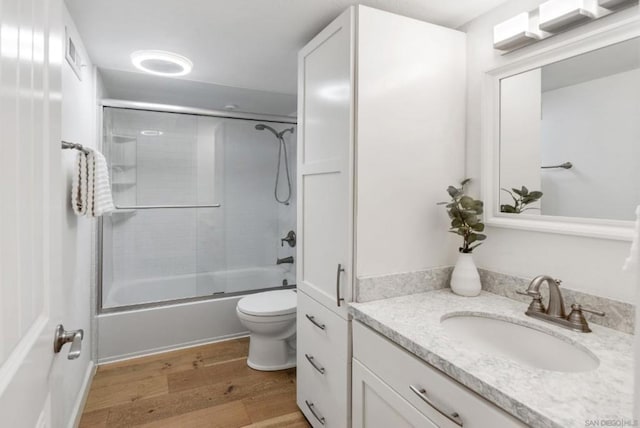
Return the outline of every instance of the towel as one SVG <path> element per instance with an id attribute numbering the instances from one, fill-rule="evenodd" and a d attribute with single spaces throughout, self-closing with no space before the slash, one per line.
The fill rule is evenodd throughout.
<path id="1" fill-rule="evenodd" d="M 77 169 L 72 187 L 72 204 L 74 211 L 78 216 L 85 215 L 92 217 L 98 217 L 116 210 L 113 202 L 109 180 L 107 163 L 103 155 L 96 151 L 89 149 L 89 153 L 80 152 L 78 155 L 78 160 L 76 164 Z"/>
<path id="2" fill-rule="evenodd" d="M 636 214 L 637 218 L 635 224 L 634 234 L 629 257 L 626 259 L 622 270 L 630 270 L 635 267 L 639 263 L 640 257 L 640 206 L 638 206 L 636 210 Z"/>
<path id="3" fill-rule="evenodd" d="M 79 151 L 76 161 L 75 172 L 72 183 L 72 206 L 74 213 L 78 216 L 86 215 L 87 209 L 87 156 L 84 152 Z"/>

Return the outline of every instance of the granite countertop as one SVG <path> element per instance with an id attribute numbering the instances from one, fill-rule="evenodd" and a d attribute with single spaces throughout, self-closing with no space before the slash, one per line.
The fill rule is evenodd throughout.
<path id="1" fill-rule="evenodd" d="M 469 388 L 525 423 L 534 427 L 566 428 L 592 426 L 603 419 L 631 420 L 633 400 L 633 336 L 600 326 L 591 324 L 592 333 L 575 332 L 524 315 L 527 305 L 510 299 L 486 292 L 475 298 L 457 296 L 447 289 L 363 303 L 352 303 L 350 309 L 353 317 Z M 441 319 L 453 313 L 464 315 L 486 315 L 530 326 L 586 348 L 600 360 L 599 367 L 592 371 L 567 373 L 537 369 L 501 356 L 481 351 L 450 335 L 441 325 Z"/>

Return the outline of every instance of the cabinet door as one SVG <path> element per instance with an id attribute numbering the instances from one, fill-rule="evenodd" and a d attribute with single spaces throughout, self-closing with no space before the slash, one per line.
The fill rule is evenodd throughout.
<path id="1" fill-rule="evenodd" d="M 438 428 L 435 424 L 405 400 L 392 389 L 354 358 L 352 371 L 353 381 L 352 404 L 353 428 L 409 428 L 413 427 L 428 428 Z"/>
<path id="2" fill-rule="evenodd" d="M 352 290 L 353 228 L 353 178 L 354 56 L 354 11 L 351 7 L 314 38 L 299 54 L 299 88 L 298 111 L 299 128 L 298 143 L 298 221 L 297 286 L 324 305 L 346 318 L 345 302 L 351 301 Z"/>

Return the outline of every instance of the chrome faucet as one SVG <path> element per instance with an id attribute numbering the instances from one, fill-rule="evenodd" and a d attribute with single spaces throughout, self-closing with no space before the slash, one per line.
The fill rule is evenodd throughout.
<path id="1" fill-rule="evenodd" d="M 294 259 L 293 256 L 289 256 L 289 257 L 282 258 L 278 258 L 276 264 L 276 265 L 285 264 L 292 264 L 294 263 Z"/>
<path id="2" fill-rule="evenodd" d="M 517 291 L 518 294 L 527 295 L 533 298 L 525 314 L 575 331 L 587 332 L 591 331 L 585 318 L 582 312 L 588 312 L 600 316 L 605 316 L 604 312 L 594 310 L 585 308 L 578 304 L 573 304 L 571 312 L 567 317 L 563 297 L 560 288 L 561 281 L 546 275 L 540 275 L 533 279 L 525 292 Z M 539 290 L 543 283 L 547 283 L 549 288 L 549 295 L 548 308 L 546 308 L 542 302 L 542 296 Z"/>

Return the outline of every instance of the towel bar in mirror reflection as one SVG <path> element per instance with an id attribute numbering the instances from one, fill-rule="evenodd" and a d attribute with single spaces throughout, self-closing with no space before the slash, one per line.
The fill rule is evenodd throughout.
<path id="1" fill-rule="evenodd" d="M 156 209 L 167 209 L 190 208 L 218 208 L 222 206 L 219 204 L 210 204 L 208 205 L 148 205 L 130 206 L 126 206 L 116 205 L 116 210 L 135 210 Z"/>

